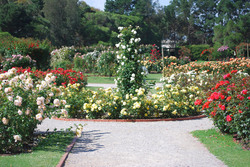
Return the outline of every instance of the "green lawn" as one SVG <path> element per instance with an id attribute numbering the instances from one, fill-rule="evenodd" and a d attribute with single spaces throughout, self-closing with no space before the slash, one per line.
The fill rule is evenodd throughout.
<path id="1" fill-rule="evenodd" d="M 160 73 L 158 74 L 148 74 L 146 80 L 149 81 L 156 81 L 156 83 L 159 83 L 161 78 L 162 78 L 162 74 Z"/>
<path id="2" fill-rule="evenodd" d="M 67 145 L 69 145 L 72 141 L 74 136 L 73 132 L 68 133 L 62 132 L 56 132 L 42 138 L 42 136 L 40 139 L 41 141 L 37 147 L 35 147 L 32 153 L 25 153 L 9 156 L 0 156 L 0 167 L 55 167 L 59 162 L 59 161 L 65 152 Z"/>
<path id="3" fill-rule="evenodd" d="M 102 87 L 98 87 L 86 86 L 85 88 L 93 91 L 96 91 L 100 88 L 104 88 Z"/>
<path id="4" fill-rule="evenodd" d="M 115 78 L 116 77 L 111 77 L 97 76 L 88 76 L 87 81 L 89 83 L 95 83 L 110 84 L 115 84 L 114 80 Z"/>
<path id="5" fill-rule="evenodd" d="M 242 148 L 240 144 L 235 144 L 237 143 L 233 142 L 233 137 L 230 135 L 224 135 L 218 132 L 214 129 L 209 129 L 211 130 L 200 130 L 192 132 L 193 136 L 197 137 L 208 149 L 211 153 L 215 155 L 218 159 L 222 160 L 224 163 L 230 167 L 246 167 L 250 165 L 250 151 L 244 150 Z"/>
<path id="6" fill-rule="evenodd" d="M 96 83 L 111 84 L 115 84 L 114 79 L 116 78 L 114 77 L 110 77 L 98 76 L 91 74 L 87 74 L 88 78 L 88 81 L 86 82 L 91 83 Z M 153 81 L 160 82 L 160 78 L 162 77 L 162 74 L 148 74 L 146 80 L 149 81 Z"/>

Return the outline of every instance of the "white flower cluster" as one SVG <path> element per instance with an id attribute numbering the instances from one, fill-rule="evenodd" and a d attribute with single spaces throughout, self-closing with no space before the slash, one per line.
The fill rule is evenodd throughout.
<path id="1" fill-rule="evenodd" d="M 133 73 L 130 78 L 130 82 L 133 82 L 135 80 L 135 76 L 137 76 Z"/>
<path id="2" fill-rule="evenodd" d="M 176 84 L 180 82 L 181 82 L 181 80 L 185 78 L 186 80 L 187 78 L 187 82 L 192 82 L 196 81 L 200 86 L 205 85 L 209 84 L 205 81 L 209 80 L 207 79 L 211 80 L 213 79 L 213 75 L 212 74 L 208 74 L 207 71 L 203 71 L 199 73 L 198 74 L 195 70 L 191 70 L 193 71 L 190 71 L 186 73 L 181 72 L 177 74 L 173 74 L 169 77 L 164 77 L 160 79 L 160 81 L 165 83 L 166 84 Z"/>

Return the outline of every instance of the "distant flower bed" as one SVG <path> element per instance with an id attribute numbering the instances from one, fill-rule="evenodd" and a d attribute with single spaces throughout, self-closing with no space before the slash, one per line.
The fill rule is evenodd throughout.
<path id="1" fill-rule="evenodd" d="M 19 74 L 25 73 L 27 72 L 31 74 L 32 79 L 36 80 L 43 79 L 45 78 L 47 74 L 51 73 L 55 77 L 55 81 L 54 84 L 58 86 L 62 85 L 63 86 L 67 86 L 65 85 L 79 83 L 81 87 L 85 87 L 87 83 L 87 77 L 82 74 L 82 72 L 76 71 L 71 69 L 67 70 L 60 68 L 52 70 L 53 69 L 48 69 L 47 71 L 33 70 L 30 68 L 25 69 L 21 67 L 19 68 L 15 68 L 17 69 L 16 73 Z M 2 73 L 6 72 L 7 71 L 2 71 Z M 0 72 L 1 74 L 1 70 Z"/>
<path id="2" fill-rule="evenodd" d="M 193 70 L 198 71 L 208 71 L 206 72 L 211 73 L 216 74 L 214 73 L 220 74 L 224 74 L 229 72 L 232 70 L 236 70 L 250 74 L 250 59 L 244 58 L 232 58 L 228 61 L 214 61 L 201 63 L 191 62 L 187 64 L 183 65 L 173 64 L 173 63 L 168 67 L 164 68 L 166 77 L 167 76 L 171 76 L 172 74 L 176 74 L 182 72 L 184 72 L 185 73 Z"/>

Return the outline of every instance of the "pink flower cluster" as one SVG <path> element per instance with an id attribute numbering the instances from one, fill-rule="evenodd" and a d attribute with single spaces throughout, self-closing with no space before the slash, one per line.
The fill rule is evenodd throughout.
<path id="1" fill-rule="evenodd" d="M 220 52 L 226 51 L 229 47 L 227 46 L 221 46 L 220 49 L 219 47 L 217 51 Z"/>

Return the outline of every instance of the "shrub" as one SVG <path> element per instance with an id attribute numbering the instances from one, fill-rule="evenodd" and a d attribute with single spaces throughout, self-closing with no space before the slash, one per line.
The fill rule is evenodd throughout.
<path id="1" fill-rule="evenodd" d="M 70 69 L 72 69 L 73 65 L 71 61 L 67 60 L 60 60 L 62 61 L 57 61 L 54 66 L 55 66 L 55 68 Z"/>
<path id="2" fill-rule="evenodd" d="M 241 138 L 248 141 L 250 136 L 249 130 L 250 126 L 250 91 L 249 93 L 250 85 L 250 78 L 248 74 L 244 73 L 237 72 L 237 70 L 232 70 L 231 73 L 228 73 L 222 77 L 225 80 L 221 80 L 207 93 L 209 93 L 206 99 L 197 101 L 196 102 L 197 105 L 202 105 L 202 109 L 205 111 L 206 115 L 210 117 L 213 121 L 216 127 L 217 127 L 224 133 L 237 134 L 239 138 Z"/>
<path id="3" fill-rule="evenodd" d="M 15 39 L 10 33 L 6 32 L 0 32 L 0 57 L 6 57 L 7 53 L 8 55 L 10 54 L 11 56 L 11 53 L 9 53 L 11 49 L 10 45 L 11 41 L 15 40 Z M 10 57 L 9 55 L 8 57 Z"/>
<path id="4" fill-rule="evenodd" d="M 181 117 L 188 116 L 199 115 L 201 110 L 194 106 L 194 100 L 201 96 L 201 89 L 198 87 L 189 85 L 181 86 L 178 84 L 170 85 L 172 84 L 166 84 L 164 85 L 163 86 L 162 91 L 158 92 L 157 93 L 152 95 L 153 100 L 152 100 L 155 105 L 158 105 L 161 112 L 160 117 L 168 118 Z"/>
<path id="5" fill-rule="evenodd" d="M 232 49 L 231 51 L 230 48 L 227 46 L 222 46 L 218 48 L 217 51 L 218 52 L 220 52 L 220 60 L 229 60 L 229 57 L 230 59 L 233 55 Z"/>
<path id="6" fill-rule="evenodd" d="M 206 49 L 202 51 L 200 55 L 201 59 L 207 61 L 207 60 L 210 61 L 212 60 L 212 54 L 214 50 L 213 48 L 208 48 L 210 49 Z"/>
<path id="7" fill-rule="evenodd" d="M 192 57 L 191 50 L 188 48 L 184 46 L 181 46 L 181 47 L 178 51 L 179 56 L 182 57 Z"/>
<path id="8" fill-rule="evenodd" d="M 46 69 L 50 66 L 48 66 L 50 57 L 50 53 L 51 43 L 47 40 L 45 40 L 41 41 L 30 38 L 24 39 L 26 38 L 20 38 L 22 39 L 16 38 L 4 38 L 6 39 L 1 39 L 0 44 L 0 46 L 3 57 L 7 58 L 11 58 L 13 54 L 14 55 L 20 55 L 18 54 L 24 55 L 28 55 L 34 60 L 38 63 L 36 63 L 37 68 L 42 69 Z"/>
<path id="9" fill-rule="evenodd" d="M 71 69 L 65 70 L 61 68 L 57 68 L 59 69 L 51 70 L 47 70 L 46 73 L 51 73 L 56 76 L 56 82 L 55 80 L 56 85 L 60 86 L 61 85 L 65 86 L 69 84 L 72 84 L 79 83 L 80 88 L 85 87 L 87 84 L 87 78 L 84 76 L 83 76 L 82 72 L 78 72 Z"/>
<path id="10" fill-rule="evenodd" d="M 206 44 L 202 44 L 204 45 L 192 45 L 188 47 L 190 48 L 192 57 L 191 58 L 192 61 L 197 60 L 204 60 L 203 57 L 200 57 L 200 53 L 201 54 L 203 50 L 210 48 L 210 46 Z"/>
<path id="11" fill-rule="evenodd" d="M 74 65 L 76 69 L 81 69 L 81 71 L 90 72 L 97 72 L 97 60 L 99 56 L 100 53 L 97 51 L 93 51 L 95 52 L 90 52 L 86 54 L 81 55 L 81 56 L 78 54 L 75 55 L 74 60 L 75 64 Z M 76 63 L 77 59 L 79 62 Z"/>
<path id="12" fill-rule="evenodd" d="M 100 55 L 97 61 L 97 70 L 99 74 L 107 76 L 107 75 L 110 76 L 114 75 L 116 72 L 117 66 L 117 62 L 115 54 L 113 51 L 105 51 L 101 53 L 100 54 Z"/>
<path id="13" fill-rule="evenodd" d="M 71 64 L 68 62 L 72 62 L 76 51 L 74 47 L 73 46 L 71 47 L 63 47 L 59 49 L 56 49 L 51 52 L 51 56 L 50 65 L 52 68 L 56 68 L 56 66 L 62 65 L 60 66 L 65 66 Z"/>
<path id="14" fill-rule="evenodd" d="M 86 113 L 84 113 L 83 108 L 83 104 L 86 102 L 88 102 L 90 97 L 94 97 L 92 96 L 94 95 L 92 91 L 84 89 L 84 87 L 81 91 L 81 85 L 78 83 L 74 84 L 68 84 L 64 87 L 65 86 L 60 86 L 60 88 L 62 91 L 62 97 L 65 99 L 67 99 L 67 105 L 64 107 L 67 109 L 68 113 L 67 117 L 74 118 L 86 118 Z M 64 117 L 65 117 L 65 115 L 61 115 Z"/>
<path id="15" fill-rule="evenodd" d="M 56 78 L 51 74 L 46 75 L 45 80 L 41 80 L 37 82 L 32 79 L 28 72 L 19 75 L 15 73 L 18 71 L 14 68 L 7 72 L 0 74 L 0 92 L 1 96 L 0 103 L 0 146 L 0 153 L 13 153 L 20 152 L 24 150 L 24 146 L 27 146 L 32 141 L 33 137 L 33 132 L 36 127 L 43 119 L 59 112 L 64 108 L 63 105 L 67 102 L 59 100 L 60 96 L 61 90 L 53 86 L 53 82 Z M 52 105 L 54 101 L 54 106 Z"/>
<path id="16" fill-rule="evenodd" d="M 30 67 L 35 67 L 36 63 L 36 61 L 31 59 L 31 57 L 27 55 L 28 56 L 16 55 L 12 55 L 12 57 L 10 58 L 5 59 L 2 64 L 3 68 L 4 71 L 8 71 L 7 70 L 12 68 L 13 67 L 21 67 L 25 68 Z"/>
<path id="17" fill-rule="evenodd" d="M 237 46 L 236 47 L 236 53 L 237 57 L 247 57 L 247 46 L 249 46 L 250 44 L 248 43 L 241 43 Z"/>

